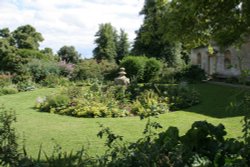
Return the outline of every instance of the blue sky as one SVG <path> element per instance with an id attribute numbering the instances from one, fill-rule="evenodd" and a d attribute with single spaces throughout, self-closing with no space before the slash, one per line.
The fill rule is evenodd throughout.
<path id="1" fill-rule="evenodd" d="M 51 47 L 55 53 L 57 50 L 64 45 L 72 45 L 76 47 L 77 51 L 81 53 L 83 57 L 87 57 L 88 58 L 92 56 L 92 51 L 95 47 L 94 42 L 95 37 L 94 36 L 98 29 L 99 24 L 104 23 L 110 23 L 119 30 L 121 28 L 125 30 L 128 34 L 131 43 L 135 37 L 135 31 L 138 30 L 143 21 L 143 17 L 138 15 L 143 6 L 144 0 L 48 0 L 0 0 L 0 28 L 9 27 L 11 31 L 21 25 L 30 24 L 35 27 L 37 31 L 42 33 L 45 39 L 41 44 L 41 48 L 47 47 Z"/>

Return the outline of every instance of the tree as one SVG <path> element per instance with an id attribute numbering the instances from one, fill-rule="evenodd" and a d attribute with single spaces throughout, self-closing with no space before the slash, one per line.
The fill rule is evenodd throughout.
<path id="1" fill-rule="evenodd" d="M 9 29 L 10 28 L 2 28 L 4 29 L 0 29 L 0 38 L 5 39 L 9 42 L 10 45 L 14 46 L 15 44 L 14 38 L 13 38 L 11 33 Z"/>
<path id="2" fill-rule="evenodd" d="M 129 54 L 129 46 L 128 37 L 127 33 L 123 30 L 121 28 L 120 33 L 118 37 L 117 46 L 117 53 L 116 58 L 115 58 L 117 63 L 119 64 L 119 63 L 125 56 Z"/>
<path id="3" fill-rule="evenodd" d="M 161 31 L 161 25 L 163 21 L 164 12 L 166 9 L 167 5 L 167 1 L 165 0 L 145 0 L 144 6 L 140 14 L 145 15 L 143 24 L 137 32 L 137 36 L 135 39 L 133 47 L 132 52 L 135 55 L 144 55 L 148 57 L 153 57 L 165 60 L 168 64 L 168 65 L 173 66 L 178 64 L 178 60 L 180 59 L 181 55 L 177 54 L 176 49 L 178 48 L 179 44 L 169 42 L 169 41 L 163 38 L 163 36 L 165 32 Z"/>
<path id="4" fill-rule="evenodd" d="M 94 58 L 98 61 L 100 61 L 105 59 L 109 61 L 114 61 L 115 58 L 117 54 L 116 49 L 116 40 L 117 34 L 115 28 L 109 23 L 104 23 L 106 24 L 101 24 L 99 25 L 99 29 L 95 36 L 97 37 L 95 41 L 95 44 L 98 46 L 93 50 Z"/>
<path id="5" fill-rule="evenodd" d="M 58 52 L 57 51 L 59 58 L 60 56 L 61 60 L 66 61 L 68 63 L 78 63 L 79 59 L 80 59 L 80 55 L 76 50 L 74 46 L 62 46 L 64 47 L 60 48 Z"/>
<path id="6" fill-rule="evenodd" d="M 41 53 L 49 55 L 53 55 L 53 50 L 50 48 L 46 47 L 40 51 L 42 52 Z"/>
<path id="7" fill-rule="evenodd" d="M 13 45 L 12 47 L 7 39 L 0 38 L 0 70 L 2 71 L 15 72 L 19 70 L 20 69 L 21 57 L 16 54 L 17 50 Z"/>
<path id="8" fill-rule="evenodd" d="M 172 0 L 174 1 L 169 1 L 166 9 L 164 12 L 164 19 L 161 25 L 165 37 L 169 40 L 177 41 L 181 41 L 185 44 L 187 48 L 191 48 L 203 45 L 207 45 L 214 41 L 220 46 L 225 47 L 234 44 L 242 44 L 249 35 L 250 31 L 250 0 L 233 0 L 229 1 L 221 0 L 194 0 L 190 1 L 182 0 Z M 165 28 L 169 31 L 164 31 Z"/>
<path id="9" fill-rule="evenodd" d="M 12 31 L 12 35 L 15 41 L 16 47 L 20 49 L 29 49 L 38 50 L 39 46 L 39 42 L 42 42 L 44 40 L 41 33 L 37 32 L 35 28 L 30 25 L 19 26 L 13 33 Z"/>

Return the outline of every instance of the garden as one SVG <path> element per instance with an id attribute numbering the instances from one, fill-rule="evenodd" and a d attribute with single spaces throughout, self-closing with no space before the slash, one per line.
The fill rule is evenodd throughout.
<path id="1" fill-rule="evenodd" d="M 246 86 L 249 75 L 249 71 L 239 64 L 241 74 L 237 79 L 237 83 L 242 85 L 215 85 L 207 80 L 215 76 L 207 73 L 198 65 L 194 65 L 189 56 L 193 48 L 207 46 L 207 54 L 212 56 L 216 51 L 211 40 L 219 44 L 221 50 L 232 45 L 240 47 L 250 29 L 245 25 L 249 25 L 249 3 L 245 1 L 239 1 L 231 3 L 220 1 L 189 2 L 180 0 L 174 1 L 145 1 L 144 6 L 140 14 L 144 15 L 143 23 L 137 32 L 132 47 L 128 40 L 128 35 L 123 28 L 119 31 L 109 23 L 100 24 L 95 36 L 93 54 L 91 58 L 85 58 L 72 46 L 63 45 L 55 54 L 51 48 L 46 47 L 41 49 L 40 44 L 44 39 L 42 34 L 38 32 L 32 25 L 22 25 L 12 31 L 8 28 L 0 28 L 0 166 L 15 167 L 60 167 L 107 166 L 114 167 L 143 166 L 181 167 L 185 166 L 206 167 L 217 167 L 250 166 L 250 89 Z M 214 16 L 221 15 L 222 21 Z M 243 57 L 238 57 L 239 61 L 243 61 Z"/>

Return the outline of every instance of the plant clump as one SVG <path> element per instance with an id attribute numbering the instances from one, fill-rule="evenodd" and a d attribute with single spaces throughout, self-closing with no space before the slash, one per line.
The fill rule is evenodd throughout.
<path id="1" fill-rule="evenodd" d="M 135 116 L 139 116 L 142 118 L 162 114 L 167 112 L 192 106 L 200 102 L 198 92 L 185 85 L 169 85 L 139 84 L 132 84 L 128 87 L 119 85 L 106 85 L 99 81 L 95 81 L 88 86 L 72 86 L 68 88 L 64 88 L 59 92 L 43 98 L 39 97 L 37 100 L 36 108 L 43 112 L 47 112 L 78 117 L 96 118 L 97 117 L 116 117 Z"/>

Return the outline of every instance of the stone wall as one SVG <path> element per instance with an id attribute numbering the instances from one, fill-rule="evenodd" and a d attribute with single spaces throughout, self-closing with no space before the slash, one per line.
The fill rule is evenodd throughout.
<path id="1" fill-rule="evenodd" d="M 248 43 L 243 44 L 240 50 L 238 48 L 238 50 L 232 47 L 230 47 L 226 49 L 222 52 L 218 47 L 214 46 L 213 45 L 214 51 L 215 51 L 213 55 L 209 54 L 208 49 L 207 47 L 199 47 L 192 50 L 190 56 L 191 60 L 191 64 L 195 65 L 199 65 L 201 68 L 205 70 L 207 74 L 211 75 L 215 73 L 222 75 L 229 76 L 236 76 L 240 75 L 240 68 L 239 57 L 242 57 L 242 68 L 245 69 L 249 69 L 250 71 L 250 42 L 246 42 Z"/>

